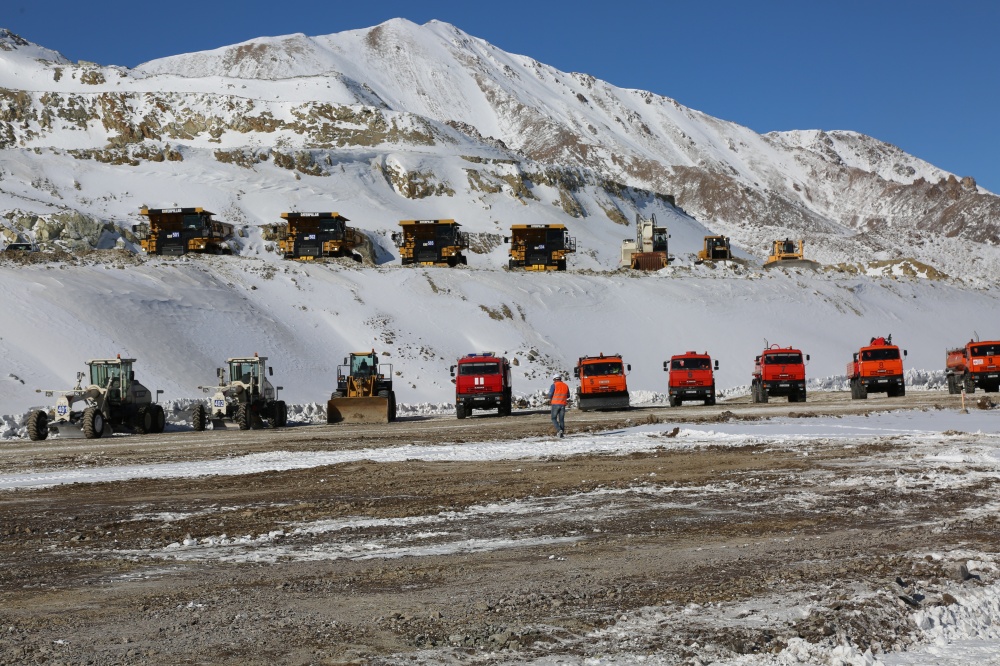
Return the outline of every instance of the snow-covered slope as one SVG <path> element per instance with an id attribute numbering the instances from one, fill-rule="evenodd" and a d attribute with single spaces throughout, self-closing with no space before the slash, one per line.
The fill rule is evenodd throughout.
<path id="1" fill-rule="evenodd" d="M 0 267 L 5 325 L 1 338 L 0 412 L 38 403 L 33 389 L 65 386 L 86 358 L 121 352 L 138 357 L 140 376 L 176 397 L 191 397 L 224 357 L 259 350 L 296 380 L 284 382 L 291 401 L 321 401 L 329 391 L 334 366 L 346 351 L 374 345 L 389 352 L 400 373 L 402 402 L 446 401 L 452 388 L 443 371 L 456 355 L 486 348 L 520 355 L 518 392 L 541 390 L 552 368 L 567 370 L 579 354 L 620 351 L 634 367 L 633 389 L 663 390 L 662 359 L 684 349 L 707 349 L 723 361 L 720 388 L 743 385 L 763 340 L 803 346 L 813 355 L 812 377 L 837 374 L 858 342 L 890 332 L 910 348 L 910 366 L 936 370 L 942 348 L 978 332 L 995 338 L 1000 198 L 891 146 L 852 132 L 797 131 L 762 135 L 644 91 L 620 89 L 583 74 L 561 72 L 527 57 L 508 54 L 447 24 L 394 20 L 373 28 L 317 37 L 298 35 L 263 38 L 213 51 L 174 56 L 129 69 L 74 62 L 4 31 L 0 40 L 0 241 L 33 240 L 48 248 L 136 248 L 129 230 L 141 206 L 201 206 L 240 227 L 240 257 L 130 263 L 105 258 Z M 337 210 L 370 235 L 378 249 L 378 266 L 304 266 L 279 260 L 260 228 L 290 210 Z M 401 269 L 388 236 L 399 219 L 456 218 L 473 237 L 468 270 Z M 505 233 L 519 223 L 565 223 L 578 243 L 567 275 L 508 274 Z M 636 213 L 668 223 L 675 264 L 665 272 L 642 275 L 617 271 L 621 240 L 633 236 Z M 805 236 L 807 254 L 829 266 L 818 274 L 763 272 L 758 268 L 772 238 Z M 745 265 L 715 269 L 692 262 L 704 234 L 730 234 Z"/>

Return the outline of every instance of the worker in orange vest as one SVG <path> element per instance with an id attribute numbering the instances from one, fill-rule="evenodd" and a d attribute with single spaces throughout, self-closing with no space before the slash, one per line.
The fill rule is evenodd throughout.
<path id="1" fill-rule="evenodd" d="M 551 417 L 554 428 L 555 427 L 557 436 L 561 438 L 564 436 L 564 425 L 565 413 L 570 394 L 568 385 L 563 382 L 560 374 L 553 375 L 553 383 L 550 388 L 547 396 L 551 406 Z"/>

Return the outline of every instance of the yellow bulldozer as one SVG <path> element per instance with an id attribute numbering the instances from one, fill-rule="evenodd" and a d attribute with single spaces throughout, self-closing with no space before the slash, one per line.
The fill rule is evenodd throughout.
<path id="1" fill-rule="evenodd" d="M 332 393 L 327 405 L 327 420 L 328 424 L 339 423 L 386 423 L 396 420 L 396 401 L 393 389 L 392 372 L 392 364 L 378 363 L 378 356 L 374 349 L 369 352 L 352 352 L 337 369 L 337 388 Z"/>
<path id="2" fill-rule="evenodd" d="M 729 237 L 718 235 L 704 236 L 703 249 L 698 252 L 696 264 L 700 264 L 706 261 L 732 260 L 732 256 Z"/>
<path id="3" fill-rule="evenodd" d="M 815 269 L 819 264 L 814 261 L 804 259 L 804 241 L 800 239 L 797 242 L 787 238 L 783 240 L 773 240 L 771 252 L 764 264 L 763 268 L 782 267 L 798 267 Z"/>

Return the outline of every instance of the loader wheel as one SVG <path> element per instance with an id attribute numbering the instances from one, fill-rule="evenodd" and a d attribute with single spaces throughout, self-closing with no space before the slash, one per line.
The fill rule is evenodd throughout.
<path id="1" fill-rule="evenodd" d="M 192 428 L 196 431 L 204 431 L 206 427 L 206 409 L 204 403 L 195 404 L 192 414 Z"/>
<path id="2" fill-rule="evenodd" d="M 287 424 L 287 405 L 283 400 L 278 402 L 279 407 L 278 422 L 278 427 L 285 427 Z"/>
<path id="3" fill-rule="evenodd" d="M 247 430 L 251 429 L 251 420 L 252 416 L 248 404 L 239 405 L 235 416 L 235 420 L 240 430 Z"/>
<path id="4" fill-rule="evenodd" d="M 137 434 L 146 434 L 153 431 L 153 415 L 148 407 L 140 407 L 137 412 L 134 418 L 133 425 L 134 429 Z"/>
<path id="5" fill-rule="evenodd" d="M 389 398 L 389 421 L 392 422 L 396 421 L 397 415 L 397 405 L 395 395 L 392 391 Z"/>
<path id="6" fill-rule="evenodd" d="M 100 438 L 104 434 L 105 422 L 103 413 L 96 407 L 92 406 L 87 408 L 83 413 L 82 422 L 82 427 L 85 438 L 90 439 Z"/>
<path id="7" fill-rule="evenodd" d="M 162 405 L 157 404 L 153 406 L 153 433 L 162 433 L 165 428 L 165 413 Z"/>
<path id="8" fill-rule="evenodd" d="M 30 413 L 27 423 L 27 430 L 30 440 L 34 441 L 38 441 L 46 439 L 49 433 L 48 426 L 48 414 L 44 411 L 38 410 Z"/>

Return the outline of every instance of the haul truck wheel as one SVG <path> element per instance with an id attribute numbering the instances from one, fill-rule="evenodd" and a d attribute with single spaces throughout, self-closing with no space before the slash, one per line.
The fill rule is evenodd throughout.
<path id="1" fill-rule="evenodd" d="M 204 431 L 206 427 L 206 409 L 204 403 L 195 404 L 192 414 L 192 428 L 196 431 Z"/>
<path id="2" fill-rule="evenodd" d="M 87 408 L 83 413 L 82 422 L 82 427 L 85 438 L 90 439 L 100 438 L 104 434 L 105 422 L 104 417 L 100 410 L 96 407 L 92 406 Z"/>
<path id="3" fill-rule="evenodd" d="M 34 441 L 38 441 L 46 439 L 49 433 L 48 426 L 48 416 L 46 412 L 38 409 L 30 414 L 27 423 L 27 430 L 30 440 Z"/>

